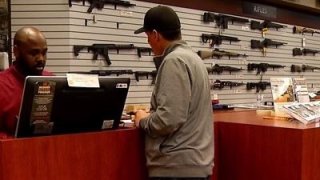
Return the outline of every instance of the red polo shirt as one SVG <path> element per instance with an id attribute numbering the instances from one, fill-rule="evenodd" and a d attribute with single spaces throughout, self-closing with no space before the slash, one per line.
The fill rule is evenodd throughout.
<path id="1" fill-rule="evenodd" d="M 17 117 L 19 113 L 24 84 L 25 76 L 20 73 L 14 65 L 2 72 L 0 72 L 0 139 L 3 138 L 14 135 L 15 130 L 17 121 Z M 52 73 L 45 71 L 43 71 L 42 75 L 52 75 Z"/>

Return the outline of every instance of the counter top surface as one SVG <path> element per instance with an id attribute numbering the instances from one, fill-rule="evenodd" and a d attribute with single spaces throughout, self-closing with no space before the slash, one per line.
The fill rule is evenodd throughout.
<path id="1" fill-rule="evenodd" d="M 256 110 L 242 110 L 236 109 L 238 110 L 217 111 L 215 111 L 213 116 L 214 122 L 234 123 L 245 124 L 261 126 L 267 126 L 284 128 L 301 129 L 309 129 L 316 128 L 320 127 L 320 123 L 313 123 L 306 125 L 296 120 L 285 118 L 270 116 L 257 115 Z"/>

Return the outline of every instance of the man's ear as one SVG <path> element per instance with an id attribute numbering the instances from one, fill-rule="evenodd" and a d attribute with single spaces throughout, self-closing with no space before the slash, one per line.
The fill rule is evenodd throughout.
<path id="1" fill-rule="evenodd" d="M 152 32 L 157 42 L 158 41 L 159 41 L 162 36 L 161 35 L 157 30 L 153 30 Z"/>

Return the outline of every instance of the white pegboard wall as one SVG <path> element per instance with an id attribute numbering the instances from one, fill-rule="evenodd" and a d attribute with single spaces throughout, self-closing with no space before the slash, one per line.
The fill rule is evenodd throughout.
<path id="1" fill-rule="evenodd" d="M 98 60 L 92 61 L 92 54 L 83 49 L 76 58 L 73 54 L 73 45 L 91 45 L 95 43 L 133 44 L 139 47 L 149 47 L 145 34 L 134 35 L 133 31 L 142 25 L 145 12 L 158 4 L 136 1 L 129 1 L 137 6 L 127 8 L 119 6 L 115 10 L 113 5 L 105 5 L 103 10 L 94 9 L 92 13 L 86 13 L 89 6 L 88 2 L 83 6 L 82 2 L 72 2 L 72 8 L 68 4 L 68 0 L 37 0 L 33 1 L 11 0 L 12 18 L 12 35 L 20 27 L 29 25 L 37 27 L 44 32 L 48 40 L 49 50 L 48 55 L 47 68 L 54 73 L 62 75 L 70 71 L 87 71 L 99 69 L 131 69 L 135 71 L 151 71 L 155 69 L 151 56 L 145 54 L 139 59 L 136 50 L 120 50 L 118 55 L 114 50 L 109 50 L 109 56 L 112 62 L 111 66 L 106 66 L 103 58 L 99 56 Z M 318 50 L 320 43 L 320 34 L 304 34 L 292 34 L 293 25 L 283 24 L 288 27 L 278 30 L 270 29 L 265 37 L 276 41 L 288 43 L 277 48 L 269 47 L 264 57 L 259 49 L 250 49 L 250 39 L 263 40 L 260 30 L 250 30 L 250 24 L 230 23 L 228 29 L 221 31 L 222 35 L 237 37 L 242 41 L 230 43 L 224 40 L 221 45 L 216 47 L 222 50 L 246 54 L 248 58 L 233 58 L 223 57 L 219 59 L 208 59 L 204 60 L 207 66 L 211 66 L 216 63 L 222 65 L 227 65 L 242 68 L 243 71 L 234 73 L 224 72 L 219 75 L 210 73 L 210 79 L 212 83 L 216 80 L 243 82 L 258 82 L 261 78 L 254 72 L 246 71 L 248 63 L 265 63 L 285 65 L 284 69 L 268 70 L 263 77 L 263 81 L 268 81 L 270 77 L 306 77 L 311 91 L 318 91 L 320 86 L 319 72 L 290 73 L 290 66 L 294 64 L 299 65 L 306 64 L 320 67 L 319 54 L 308 56 L 292 56 L 292 48 L 302 48 L 302 38 L 306 39 L 306 48 Z M 202 50 L 210 50 L 209 44 L 201 43 L 201 34 L 220 33 L 215 23 L 202 23 L 202 18 L 204 11 L 171 6 L 177 13 L 181 20 L 182 26 L 182 36 L 195 51 Z M 136 81 L 134 75 L 122 75 L 131 78 L 131 86 L 126 104 L 149 104 L 151 93 L 153 88 L 151 84 L 152 78 L 141 77 L 140 82 Z M 256 103 L 256 94 L 255 90 L 246 91 L 246 85 L 218 90 L 212 90 L 212 94 L 218 94 L 221 103 Z M 263 92 L 265 100 L 272 100 L 271 92 L 269 88 Z M 247 18 L 251 20 L 263 21 L 257 19 Z"/>

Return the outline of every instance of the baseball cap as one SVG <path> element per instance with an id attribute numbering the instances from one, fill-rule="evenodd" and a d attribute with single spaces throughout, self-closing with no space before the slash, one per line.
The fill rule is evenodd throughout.
<path id="1" fill-rule="evenodd" d="M 154 29 L 160 32 L 172 32 L 180 30 L 181 27 L 179 18 L 173 9 L 169 8 L 171 7 L 163 6 L 159 5 L 148 10 L 144 18 L 144 24 L 142 28 L 137 29 L 133 34 L 137 34 L 150 30 L 150 31 Z"/>

